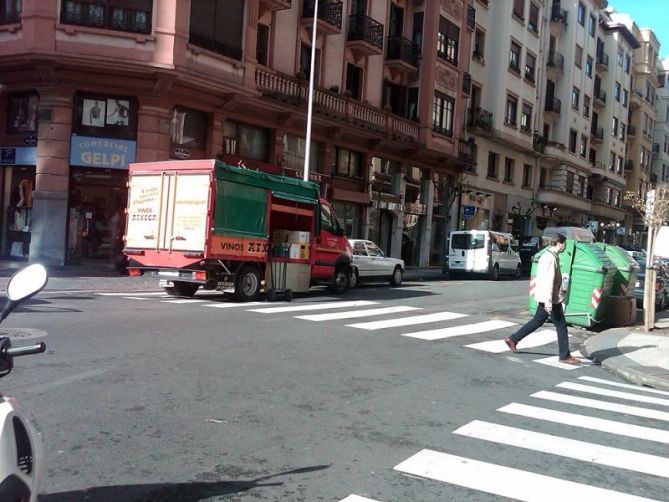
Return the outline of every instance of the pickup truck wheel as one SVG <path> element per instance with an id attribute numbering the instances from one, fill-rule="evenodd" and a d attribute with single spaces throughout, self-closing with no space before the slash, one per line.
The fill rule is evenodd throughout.
<path id="1" fill-rule="evenodd" d="M 333 292 L 337 294 L 341 294 L 347 291 L 349 287 L 350 281 L 350 277 L 349 272 L 346 266 L 338 266 L 335 271 L 330 289 Z"/>
<path id="2" fill-rule="evenodd" d="M 391 278 L 390 281 L 391 286 L 396 287 L 401 285 L 402 281 L 403 274 L 402 270 L 398 265 L 394 270 Z"/>
<path id="3" fill-rule="evenodd" d="M 238 272 L 235 287 L 235 294 L 238 299 L 245 302 L 252 301 L 256 299 L 260 291 L 261 279 L 259 271 L 255 267 L 249 266 L 245 266 Z"/>
<path id="4" fill-rule="evenodd" d="M 165 290 L 169 295 L 176 296 L 181 296 L 190 297 L 194 296 L 199 288 L 199 284 L 197 284 L 179 281 L 175 281 L 173 287 L 166 287 Z"/>

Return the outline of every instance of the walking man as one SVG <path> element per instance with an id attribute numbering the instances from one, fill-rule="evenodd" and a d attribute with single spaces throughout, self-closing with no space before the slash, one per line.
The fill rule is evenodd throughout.
<path id="1" fill-rule="evenodd" d="M 570 354 L 567 327 L 561 300 L 561 293 L 562 279 L 560 271 L 558 254 L 564 252 L 566 245 L 566 236 L 557 233 L 551 240 L 550 246 L 538 261 L 537 272 L 535 281 L 534 296 L 537 302 L 537 308 L 534 318 L 527 323 L 511 336 L 504 340 L 507 345 L 514 353 L 518 352 L 516 346 L 524 338 L 542 326 L 550 315 L 556 328 L 559 348 L 559 361 L 568 364 L 580 364 L 579 360 Z"/>

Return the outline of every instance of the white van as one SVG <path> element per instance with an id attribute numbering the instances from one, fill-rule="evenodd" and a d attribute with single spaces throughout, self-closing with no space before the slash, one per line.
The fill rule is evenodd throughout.
<path id="1" fill-rule="evenodd" d="M 450 233 L 448 249 L 448 270 L 453 275 L 460 273 L 488 274 L 492 280 L 498 280 L 501 275 L 511 275 L 519 278 L 522 273 L 522 264 L 516 242 L 511 234 L 484 230 L 474 230 L 470 231 L 454 231 Z"/>

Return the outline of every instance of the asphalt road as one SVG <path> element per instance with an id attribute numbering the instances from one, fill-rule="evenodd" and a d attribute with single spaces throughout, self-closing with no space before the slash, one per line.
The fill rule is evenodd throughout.
<path id="1" fill-rule="evenodd" d="M 49 345 L 47 354 L 17 360 L 14 372 L 2 381 L 4 394 L 13 395 L 38 419 L 44 433 L 47 457 L 41 501 L 172 501 L 223 500 L 399 502 L 403 501 L 582 500 L 636 500 L 621 494 L 667 501 L 669 396 L 613 385 L 620 382 L 597 366 L 569 367 L 555 365 L 557 350 L 554 333 L 533 335 L 522 354 L 511 354 L 499 341 L 526 319 L 527 281 L 474 280 L 406 284 L 398 289 L 368 285 L 339 298 L 319 289 L 290 303 L 235 304 L 223 295 L 199 295 L 191 302 L 149 294 L 105 294 L 49 291 L 42 293 L 5 321 L 3 328 L 27 338 L 32 334 Z"/>

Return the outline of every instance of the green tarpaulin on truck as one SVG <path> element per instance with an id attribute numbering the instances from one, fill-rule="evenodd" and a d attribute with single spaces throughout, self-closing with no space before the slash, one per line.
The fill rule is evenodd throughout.
<path id="1" fill-rule="evenodd" d="M 214 213 L 214 233 L 247 237 L 267 237 L 267 214 L 268 194 L 271 190 L 275 197 L 300 203 L 318 204 L 319 186 L 315 183 L 294 178 L 279 176 L 223 163 L 218 161 L 215 168 L 216 186 L 216 197 Z"/>

